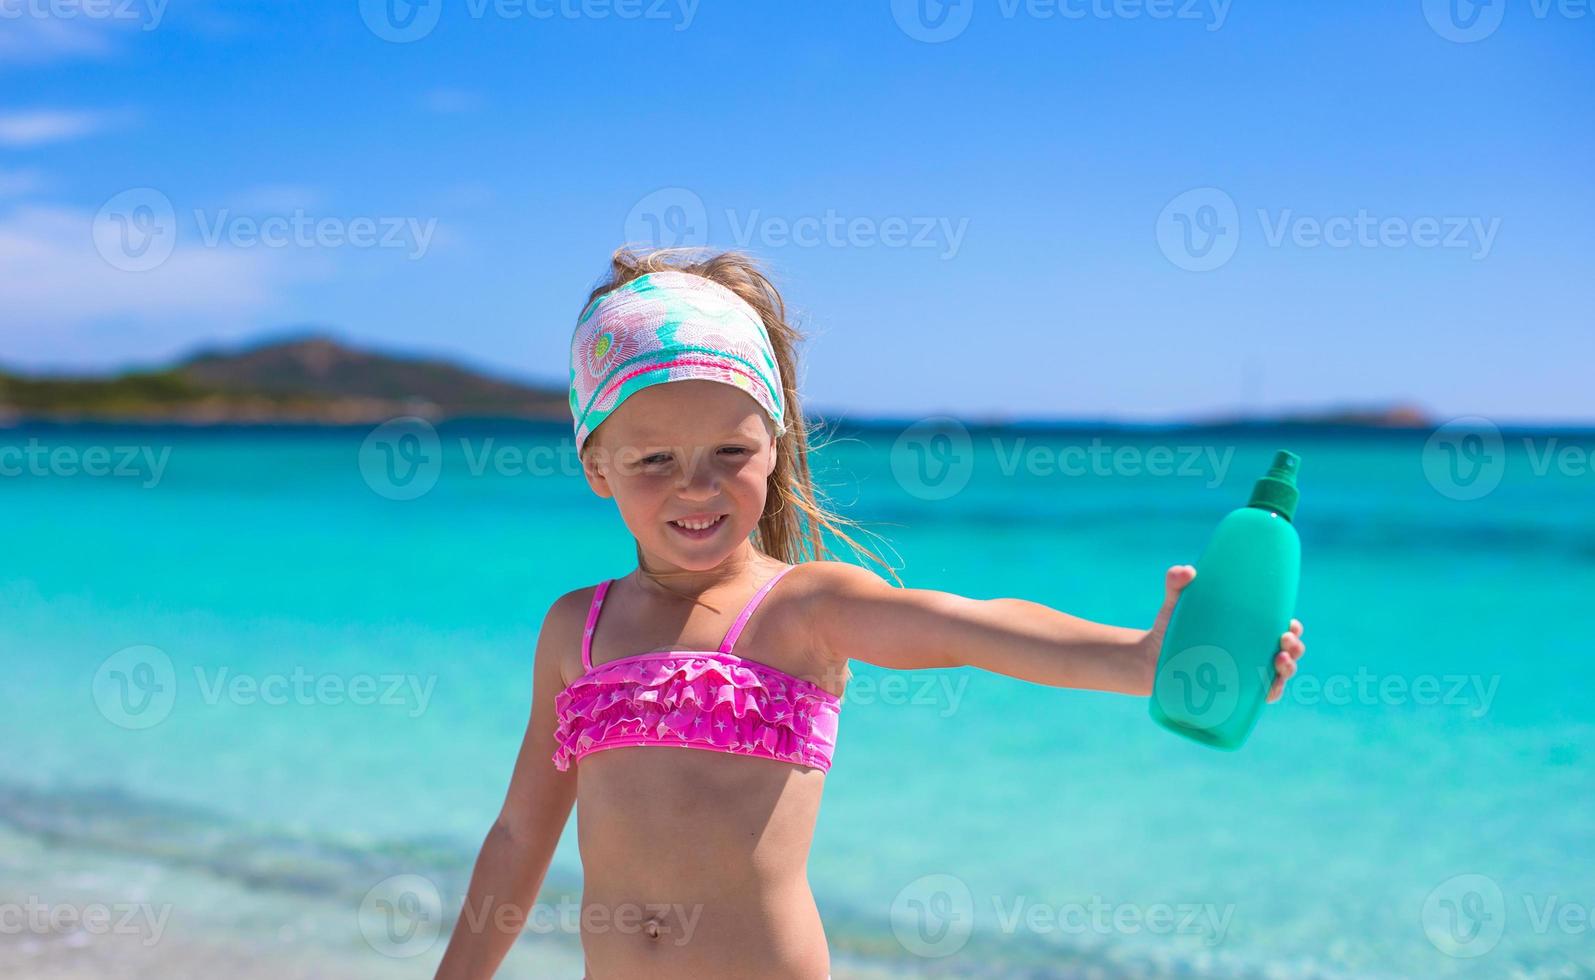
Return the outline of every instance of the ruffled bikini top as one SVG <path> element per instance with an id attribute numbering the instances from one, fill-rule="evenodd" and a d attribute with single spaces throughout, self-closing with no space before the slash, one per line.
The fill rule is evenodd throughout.
<path id="1" fill-rule="evenodd" d="M 659 650 L 615 659 L 595 667 L 591 661 L 591 641 L 605 596 L 614 579 L 599 584 L 588 613 L 582 643 L 582 665 L 587 671 L 556 696 L 556 749 L 552 761 L 560 772 L 589 753 L 616 747 L 646 745 L 678 746 L 765 758 L 828 770 L 836 741 L 841 698 L 818 685 L 732 653 L 734 645 L 750 616 L 777 581 L 796 566 L 791 564 L 764 583 L 739 614 L 715 652 Z"/>

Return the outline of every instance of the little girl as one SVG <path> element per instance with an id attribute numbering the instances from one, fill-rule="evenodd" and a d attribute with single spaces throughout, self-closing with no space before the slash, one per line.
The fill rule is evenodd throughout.
<path id="1" fill-rule="evenodd" d="M 636 544 L 637 568 L 620 577 L 567 593 L 549 607 L 537 642 L 530 719 L 501 812 L 482 845 L 460 918 L 436 975 L 440 978 L 490 978 L 525 923 L 573 804 L 579 801 L 578 840 L 584 872 L 581 935 L 589 980 L 823 980 L 831 972 L 826 936 L 806 879 L 807 856 L 838 731 L 850 658 L 896 671 L 970 666 L 1045 685 L 1149 695 L 1161 638 L 1180 592 L 1196 574 L 1188 565 L 1167 570 L 1163 606 L 1150 630 L 1101 625 L 1022 599 L 982 599 L 894 586 L 863 566 L 829 559 L 823 531 L 884 566 L 842 530 L 852 524 L 819 504 L 807 464 L 808 442 L 797 387 L 797 334 L 774 287 L 749 259 L 732 252 L 697 261 L 676 249 L 637 256 L 622 248 L 578 321 L 572 344 L 571 399 L 578 453 L 592 491 L 613 501 Z M 1294 620 L 1280 641 L 1270 702 L 1278 700 L 1304 649 Z"/>

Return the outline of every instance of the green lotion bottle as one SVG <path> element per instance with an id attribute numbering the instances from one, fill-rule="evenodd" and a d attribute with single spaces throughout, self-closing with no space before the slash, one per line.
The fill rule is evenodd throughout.
<path id="1" fill-rule="evenodd" d="M 1214 747 L 1233 751 L 1244 743 L 1257 722 L 1276 673 L 1272 664 L 1283 633 L 1288 629 L 1297 598 L 1300 564 L 1300 542 L 1291 521 L 1300 495 L 1295 482 L 1300 460 L 1294 453 L 1278 451 L 1266 476 L 1257 482 L 1248 505 L 1231 512 L 1219 524 L 1196 566 L 1197 575 L 1181 594 L 1162 642 L 1149 710 L 1153 719 L 1173 732 Z"/>

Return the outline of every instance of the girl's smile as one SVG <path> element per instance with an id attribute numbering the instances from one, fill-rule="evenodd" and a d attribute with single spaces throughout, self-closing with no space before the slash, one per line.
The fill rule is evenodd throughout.
<path id="1" fill-rule="evenodd" d="M 683 536 L 692 540 L 705 540 L 711 537 L 725 525 L 726 513 L 715 515 L 696 515 L 667 522 L 671 527 Z"/>

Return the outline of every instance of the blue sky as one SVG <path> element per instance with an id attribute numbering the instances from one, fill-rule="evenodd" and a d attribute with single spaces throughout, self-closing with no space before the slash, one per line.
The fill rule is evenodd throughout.
<path id="1" fill-rule="evenodd" d="M 1571 0 L 1360 0 L 1337 4 L 1207 0 L 835 0 L 779 4 L 698 0 L 343 0 L 243 3 L 195 0 L 0 0 L 0 363 L 43 370 L 158 363 L 196 346 L 314 324 L 368 345 L 448 355 L 506 374 L 563 384 L 571 323 L 614 246 L 646 237 L 747 248 L 765 260 L 811 336 L 804 386 L 810 407 L 854 413 L 1162 419 L 1343 404 L 1415 403 L 1442 418 L 1473 413 L 1508 421 L 1595 421 L 1595 107 L 1595 14 Z"/>

